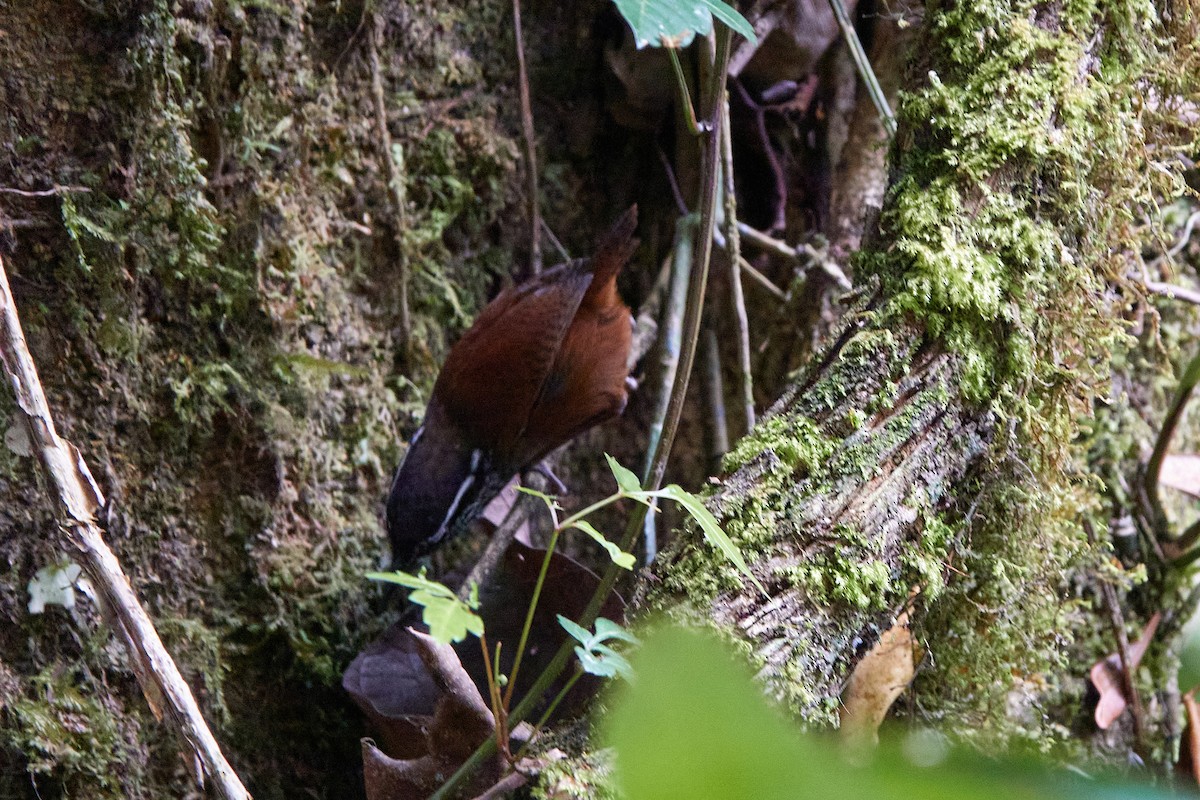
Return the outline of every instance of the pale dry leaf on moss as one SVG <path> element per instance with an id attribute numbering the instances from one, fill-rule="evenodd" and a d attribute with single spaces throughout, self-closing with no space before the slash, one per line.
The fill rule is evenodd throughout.
<path id="1" fill-rule="evenodd" d="M 842 741 L 855 745 L 875 745 L 878 741 L 878 730 L 892 705 L 912 681 L 915 670 L 915 643 L 909 625 L 908 612 L 903 612 L 855 667 L 842 694 L 840 712 Z"/>
<path id="2" fill-rule="evenodd" d="M 1105 731 L 1118 719 L 1125 710 L 1130 700 L 1126 695 L 1120 654 L 1113 653 L 1095 664 L 1089 672 L 1089 679 L 1100 695 L 1094 716 L 1097 727 Z M 1141 637 L 1129 647 L 1130 672 L 1135 672 L 1151 641 L 1161 618 L 1161 614 L 1156 613 L 1149 621 Z"/>
<path id="3" fill-rule="evenodd" d="M 1200 455 L 1186 454 L 1188 455 L 1168 455 L 1164 458 L 1159 479 L 1161 485 L 1183 492 L 1193 497 L 1200 498 Z"/>

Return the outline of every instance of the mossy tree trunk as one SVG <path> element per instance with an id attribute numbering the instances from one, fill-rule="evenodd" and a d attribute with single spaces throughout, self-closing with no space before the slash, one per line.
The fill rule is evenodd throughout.
<path id="1" fill-rule="evenodd" d="M 761 597 L 706 545 L 686 535 L 656 563 L 642 606 L 716 627 L 750 653 L 772 693 L 815 725 L 836 724 L 838 697 L 851 668 L 903 608 L 910 608 L 925 657 L 908 708 L 968 735 L 1056 737 L 1077 712 L 1089 660 L 1115 649 L 1106 611 L 1068 600 L 1074 586 L 1094 585 L 1108 545 L 1089 546 L 1080 522 L 1097 508 L 1095 484 L 1088 482 L 1080 423 L 1105 394 L 1113 349 L 1120 346 L 1126 312 L 1140 300 L 1124 276 L 1129 232 L 1124 211 L 1150 195 L 1136 96 L 1159 44 L 1139 21 L 1155 18 L 1149 3 L 1015 2 L 931 3 L 915 40 L 908 92 L 900 105 L 901 130 L 892 152 L 892 179 L 878 227 L 855 262 L 859 290 L 835 335 L 751 434 L 729 456 L 708 504 L 747 554 L 769 594 Z M 1028 718 L 1006 716 L 1006 695 L 1023 683 L 1050 674 L 1063 706 Z"/>

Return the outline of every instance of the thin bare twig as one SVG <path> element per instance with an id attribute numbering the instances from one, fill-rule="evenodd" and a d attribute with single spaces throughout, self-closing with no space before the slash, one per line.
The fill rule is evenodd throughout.
<path id="1" fill-rule="evenodd" d="M 704 339 L 706 383 L 712 436 L 712 449 L 713 461 L 718 464 L 729 449 L 729 440 L 727 418 L 724 399 L 724 387 L 721 369 L 718 339 L 714 327 L 708 323 L 703 331 Z"/>
<path id="2" fill-rule="evenodd" d="M 406 188 L 403 161 L 403 150 L 394 147 L 388 123 L 382 79 L 379 52 L 383 44 L 383 17 L 377 12 L 373 16 L 369 52 L 373 97 L 379 150 L 393 207 L 394 236 L 398 251 L 399 324 L 401 339 L 401 349 L 407 359 L 411 344 L 412 328 L 409 299 L 409 266 L 405 235 L 407 228 Z"/>
<path id="3" fill-rule="evenodd" d="M 727 97 L 719 110 L 723 120 L 720 128 L 723 180 L 726 248 L 729 256 L 730 272 L 730 295 L 738 338 L 738 359 L 743 417 L 747 434 L 755 426 L 755 416 L 749 323 L 746 309 L 741 276 L 740 238 L 737 223 L 737 207 L 731 136 L 729 103 Z"/>
<path id="4" fill-rule="evenodd" d="M 1165 514 L 1162 508 L 1159 490 L 1159 482 L 1162 468 L 1169 446 L 1195 388 L 1200 381 L 1200 353 L 1196 353 L 1188 364 L 1181 379 L 1175 398 L 1163 421 L 1150 458 L 1147 464 L 1142 487 L 1143 495 L 1148 506 L 1147 513 L 1155 527 L 1155 540 L 1161 542 L 1166 537 Z"/>
<path id="5" fill-rule="evenodd" d="M 793 261 L 799 264 L 811 263 L 816 265 L 845 290 L 852 288 L 852 283 L 840 267 L 810 245 L 804 244 L 793 247 L 758 230 L 740 221 L 737 226 L 739 232 L 749 242 L 767 252 Z"/>
<path id="6" fill-rule="evenodd" d="M 887 99 L 876 77 L 852 23 L 841 0 L 829 0 L 857 69 L 880 116 L 885 129 L 890 136 L 896 136 L 897 124 Z"/>
<path id="7" fill-rule="evenodd" d="M 1200 292 L 1171 283 L 1143 280 L 1143 286 L 1148 292 L 1173 299 L 1180 300 L 1200 306 Z"/>
<path id="8" fill-rule="evenodd" d="M 61 186 L 57 185 L 49 189 L 37 191 L 30 191 L 7 187 L 0 187 L 0 193 L 9 194 L 30 198 L 35 198 L 57 196 L 65 192 L 80 193 L 90 193 L 91 189 L 87 187 L 79 186 Z"/>
<path id="9" fill-rule="evenodd" d="M 735 78 L 740 75 L 743 69 L 749 62 L 760 46 L 783 21 L 785 4 L 768 0 L 757 0 L 747 9 L 743 9 L 743 13 L 747 20 L 751 21 L 757 41 L 752 42 L 750 39 L 740 38 L 736 47 L 731 52 L 728 68 L 728 75 Z"/>
<path id="10" fill-rule="evenodd" d="M 532 115 L 530 91 L 525 56 L 521 19 L 520 0 L 512 0 L 514 30 L 519 79 L 522 128 L 526 152 L 526 178 L 530 219 L 530 270 L 536 274 L 542 270 L 542 256 L 540 240 L 541 230 L 537 170 L 535 128 Z"/>
<path id="11" fill-rule="evenodd" d="M 1168 250 L 1165 255 L 1169 258 L 1173 258 L 1181 252 L 1188 244 L 1195 227 L 1200 221 L 1200 211 L 1196 211 L 1191 214 L 1186 221 L 1182 232 L 1179 241 Z"/>
<path id="12" fill-rule="evenodd" d="M 37 229 L 55 227 L 62 223 L 58 221 L 18 218 L 12 219 L 0 217 L 0 228 L 7 228 L 15 230 L 20 229 Z"/>
<path id="13" fill-rule="evenodd" d="M 475 800 L 501 800 L 527 784 L 529 779 L 522 773 L 514 771 L 506 776 L 482 794 L 475 798 Z"/>
<path id="14" fill-rule="evenodd" d="M 681 216 L 676 223 L 676 236 L 670 283 L 664 315 L 659 327 L 661 346 L 661 387 L 657 394 L 648 434 L 646 462 L 643 473 L 643 485 L 647 481 L 654 467 L 653 457 L 658 447 L 667 419 L 672 388 L 676 383 L 682 340 L 685 308 L 691 276 L 695 218 L 691 216 Z M 643 536 L 647 565 L 653 561 L 657 552 L 656 515 L 647 514 L 644 521 Z"/>
<path id="15" fill-rule="evenodd" d="M 781 301 L 788 301 L 788 295 L 766 276 L 743 257 L 739 257 L 739 262 L 742 273 L 748 275 L 759 285 L 771 294 Z"/>
<path id="16" fill-rule="evenodd" d="M 1125 627 L 1125 620 L 1114 587 L 1109 583 L 1101 579 L 1101 589 L 1116 639 L 1121 666 L 1123 689 L 1129 704 L 1133 723 L 1134 751 L 1140 754 L 1144 753 L 1144 737 L 1145 727 L 1144 714 L 1140 698 L 1135 685 L 1133 672 L 1136 667 L 1130 653 L 1130 645 Z"/>
<path id="17" fill-rule="evenodd" d="M 58 436 L 35 365 L 28 350 L 2 261 L 0 263 L 0 357 L 28 426 L 28 430 L 65 516 L 63 527 L 70 543 L 77 549 L 84 569 L 115 621 L 130 657 L 130 662 L 144 694 L 156 716 L 161 717 L 165 710 L 187 743 L 202 771 L 197 780 L 210 779 L 224 797 L 234 800 L 249 800 L 250 796 L 223 755 L 205 721 L 191 691 L 159 637 L 114 554 L 105 543 L 95 515 L 106 503 L 78 449 Z"/>
<path id="18" fill-rule="evenodd" d="M 661 146 L 656 143 L 656 149 L 660 162 L 662 165 L 676 205 L 679 216 L 684 216 L 688 214 L 688 208 L 679 186 L 677 178 L 667 155 Z"/>
<path id="19" fill-rule="evenodd" d="M 554 233 L 544 218 L 539 217 L 541 228 L 551 243 L 559 253 L 564 262 L 570 261 L 571 259 L 569 252 Z"/>
<path id="20" fill-rule="evenodd" d="M 1140 700 L 1133 678 L 1134 660 L 1131 655 L 1124 617 L 1116 591 L 1112 584 L 1101 578 L 1099 582 L 1101 591 L 1117 643 L 1123 683 L 1122 689 L 1130 708 L 1133 721 L 1134 748 L 1139 754 L 1143 752 L 1144 734 L 1144 716 Z M 1097 539 L 1095 531 L 1089 520 L 1085 518 L 1082 523 L 1089 542 L 1095 546 Z"/>

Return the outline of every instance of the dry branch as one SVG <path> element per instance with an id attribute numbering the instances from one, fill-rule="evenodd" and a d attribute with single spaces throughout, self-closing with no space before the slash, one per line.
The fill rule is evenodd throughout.
<path id="1" fill-rule="evenodd" d="M 65 514 L 62 525 L 70 543 L 78 549 L 83 569 L 99 593 L 125 644 L 134 671 L 152 711 L 160 718 L 165 710 L 191 748 L 201 771 L 197 780 L 211 779 L 223 796 L 232 800 L 250 799 L 205 722 L 194 697 L 137 598 L 116 557 L 104 542 L 94 513 L 104 506 L 104 499 L 78 449 L 58 436 L 34 363 L 26 344 L 2 261 L 0 259 L 0 357 L 26 421 L 31 440 Z"/>

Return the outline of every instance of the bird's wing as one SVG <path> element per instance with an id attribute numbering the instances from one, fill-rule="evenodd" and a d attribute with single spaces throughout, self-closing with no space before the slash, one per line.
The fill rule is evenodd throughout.
<path id="1" fill-rule="evenodd" d="M 503 457 L 511 454 L 555 361 L 567 330 L 592 279 L 587 260 L 579 260 L 548 270 L 533 280 L 504 291 L 483 310 L 477 320 L 449 353 L 433 392 L 443 402 L 452 421 L 462 429 L 469 443 Z"/>

